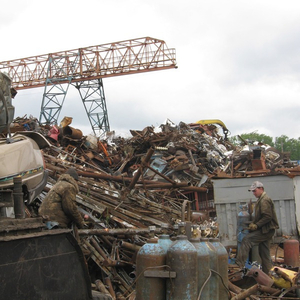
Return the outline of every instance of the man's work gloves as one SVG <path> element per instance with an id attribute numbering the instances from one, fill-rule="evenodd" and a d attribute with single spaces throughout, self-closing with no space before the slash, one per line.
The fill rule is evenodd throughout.
<path id="1" fill-rule="evenodd" d="M 253 223 L 252 222 L 249 226 L 249 230 L 252 231 L 258 230 L 257 229 L 257 225 Z"/>

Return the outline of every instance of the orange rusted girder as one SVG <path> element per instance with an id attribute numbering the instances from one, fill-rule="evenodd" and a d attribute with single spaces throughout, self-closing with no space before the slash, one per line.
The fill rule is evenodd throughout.
<path id="1" fill-rule="evenodd" d="M 124 41 L 76 49 L 12 60 L 8 61 L 0 62 L 0 71 L 7 72 L 12 79 L 12 86 L 16 89 L 24 89 L 45 86 L 47 77 L 56 79 L 61 83 L 68 83 L 71 76 L 72 82 L 76 82 L 101 78 L 145 72 L 174 68 L 177 68 L 175 53 L 175 49 L 167 47 L 165 41 L 149 37 L 143 38 L 133 39 Z M 59 60 L 62 69 L 59 72 L 54 62 Z"/>

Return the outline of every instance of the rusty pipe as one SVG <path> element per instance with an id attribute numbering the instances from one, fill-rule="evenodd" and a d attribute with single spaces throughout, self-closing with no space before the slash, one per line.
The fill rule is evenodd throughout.
<path id="1" fill-rule="evenodd" d="M 136 297 L 135 293 L 130 294 L 132 295 L 127 296 L 127 298 L 125 299 L 131 300 L 135 300 L 136 298 Z"/>
<path id="2" fill-rule="evenodd" d="M 179 189 L 187 191 L 200 192 L 208 192 L 208 189 L 203 187 L 189 186 L 186 186 L 182 187 Z"/>
<path id="3" fill-rule="evenodd" d="M 189 200 L 184 200 L 182 205 L 181 214 L 182 222 L 185 222 L 185 217 L 186 205 L 187 207 L 187 221 L 191 221 L 191 217 L 190 202 Z"/>
<path id="4" fill-rule="evenodd" d="M 180 188 L 181 190 L 197 192 L 206 192 L 209 190 L 206 188 L 202 187 L 190 186 L 189 183 L 185 182 L 177 183 L 175 185 L 171 183 L 157 183 L 157 181 L 149 180 L 144 180 L 143 183 L 145 187 L 149 189 L 154 188 L 152 189 L 159 188 L 167 188 L 165 189 L 174 188 Z M 97 179 L 112 180 L 118 182 L 122 182 L 120 183 L 126 182 L 131 184 L 133 182 L 133 178 L 129 177 L 115 176 L 104 173 L 85 171 L 77 170 L 78 175 L 84 177 Z M 46 163 L 46 165 L 47 169 L 63 173 L 65 172 L 65 168 L 60 168 L 49 163 Z M 138 182 L 135 183 L 139 183 L 139 180 Z"/>
<path id="5" fill-rule="evenodd" d="M 136 277 L 136 271 L 133 271 L 129 273 L 129 277 L 132 279 L 135 279 Z"/>
<path id="6" fill-rule="evenodd" d="M 118 235 L 122 234 L 127 235 L 134 235 L 139 234 L 150 233 L 149 228 L 138 228 L 136 229 L 80 229 L 78 230 L 78 234 L 82 236 L 87 235 Z M 156 228 L 155 233 L 161 233 L 161 229 L 160 228 Z"/>
<path id="7" fill-rule="evenodd" d="M 131 250 L 135 251 L 139 251 L 141 247 L 141 246 L 136 245 L 128 242 L 122 241 L 119 242 L 120 247 L 121 247 Z"/>
<path id="8" fill-rule="evenodd" d="M 289 282 L 293 285 L 294 284 L 291 278 L 285 273 L 280 269 L 276 267 L 274 269 L 275 273 L 279 275 L 285 280 Z"/>
<path id="9" fill-rule="evenodd" d="M 118 260 L 113 260 L 109 258 L 107 258 L 107 259 L 103 261 L 102 265 L 106 267 L 124 267 L 128 265 L 132 265 L 130 264 L 132 263 Z"/>
<path id="10" fill-rule="evenodd" d="M 160 176 L 164 179 L 169 182 L 173 185 L 176 185 L 176 182 L 172 180 L 166 176 L 150 166 L 147 166 L 147 168 L 148 168 L 155 173 Z"/>
<path id="11" fill-rule="evenodd" d="M 253 277 L 257 283 L 261 284 L 262 285 L 270 287 L 274 284 L 274 280 L 271 278 L 261 270 L 258 268 L 253 266 L 247 273 L 246 276 Z"/>
<path id="12" fill-rule="evenodd" d="M 241 288 L 235 285 L 230 281 L 228 283 L 228 287 L 230 291 L 234 292 L 235 294 L 239 294 L 242 290 Z"/>
<path id="13" fill-rule="evenodd" d="M 78 174 L 79 175 L 83 177 L 98 179 L 111 180 L 122 183 L 125 182 L 129 183 L 134 179 L 130 177 L 126 177 L 110 175 L 102 171 L 100 172 L 84 171 L 77 169 L 76 170 Z M 46 162 L 46 168 L 54 172 L 64 173 L 66 170 L 63 168 L 58 167 Z M 153 183 L 157 181 L 148 180 L 143 181 L 146 183 Z"/>
<path id="14" fill-rule="evenodd" d="M 143 184 L 142 186 L 148 189 L 153 189 L 160 188 L 164 189 L 165 188 L 178 188 L 185 187 L 189 184 L 186 182 L 176 183 L 175 185 L 170 183 L 167 183 L 163 182 L 157 183 L 157 181 L 151 181 L 151 183 L 147 183 L 145 182 L 146 184 Z"/>
<path id="15" fill-rule="evenodd" d="M 98 290 L 103 293 L 107 295 L 108 295 L 112 296 L 111 295 L 108 290 L 107 290 L 105 286 L 100 279 L 97 279 L 95 282 L 95 284 Z"/>
<path id="16" fill-rule="evenodd" d="M 79 157 L 68 152 L 58 148 L 54 146 L 52 146 L 52 149 L 56 150 L 59 153 L 63 153 L 71 157 L 76 160 L 80 161 L 89 166 L 93 168 L 89 169 L 95 171 L 95 169 L 103 173 L 108 174 L 102 169 L 88 163 L 87 161 L 80 158 Z M 51 160 L 51 163 L 61 163 L 61 159 L 59 159 L 45 153 L 43 153 L 45 159 Z M 56 170 L 65 170 L 65 169 L 57 167 L 57 166 L 54 168 L 53 164 L 52 166 L 53 168 L 49 167 L 52 171 L 53 169 Z M 46 160 L 46 166 L 50 165 L 51 166 L 51 164 L 48 164 Z M 74 167 L 76 167 L 76 166 L 74 163 Z"/>
<path id="17" fill-rule="evenodd" d="M 249 296 L 256 294 L 258 290 L 258 286 L 260 285 L 256 284 L 255 285 L 246 290 L 242 290 L 241 293 L 240 293 L 235 296 L 230 299 L 232 300 L 242 300 L 248 297 Z"/>
<path id="18" fill-rule="evenodd" d="M 156 181 L 151 181 L 151 183 L 147 183 L 150 182 L 145 180 L 146 185 L 145 183 L 143 186 L 148 189 L 156 189 L 156 188 L 160 189 L 165 189 L 178 188 L 182 190 L 188 191 L 199 192 L 205 192 L 205 194 L 208 190 L 207 188 L 201 187 L 191 186 L 186 182 L 182 182 L 174 184 L 168 183 L 153 183 Z"/>
<path id="19" fill-rule="evenodd" d="M 188 200 L 184 200 L 182 205 L 181 214 L 181 221 L 184 222 L 185 220 L 185 214 L 186 206 L 188 202 Z"/>
<path id="20" fill-rule="evenodd" d="M 63 127 L 62 131 L 62 135 L 70 136 L 71 138 L 76 139 L 81 139 L 83 135 L 81 130 L 77 129 L 74 128 L 70 126 L 65 126 L 67 127 Z"/>
<path id="21" fill-rule="evenodd" d="M 197 167 L 197 166 L 194 159 L 191 149 L 188 149 L 188 151 L 191 161 L 193 165 L 193 166 Z"/>
<path id="22" fill-rule="evenodd" d="M 142 173 L 142 167 L 140 167 L 137 171 L 132 180 L 128 188 L 129 188 L 129 190 L 133 189 L 133 188 L 139 179 Z M 151 147 L 148 151 L 146 155 L 142 160 L 142 164 L 140 165 L 145 166 L 149 162 L 155 150 Z"/>
<path id="23" fill-rule="evenodd" d="M 115 299 L 120 300 L 126 300 L 126 298 L 119 292 L 117 292 L 117 298 Z"/>
<path id="24" fill-rule="evenodd" d="M 104 259 L 103 264 L 105 266 L 117 266 L 119 267 L 127 265 L 123 262 L 118 261 L 114 260 L 109 257 L 108 256 L 99 245 L 94 238 L 91 238 L 91 243 L 98 252 L 103 258 Z"/>
<path id="25" fill-rule="evenodd" d="M 269 287 L 261 285 L 259 285 L 259 291 L 263 293 L 267 293 L 273 296 L 275 296 L 275 294 L 279 295 L 281 292 L 282 291 L 276 288 Z"/>
<path id="26" fill-rule="evenodd" d="M 116 299 L 116 295 L 113 288 L 111 281 L 112 280 L 108 277 L 107 276 L 104 280 L 106 285 L 107 285 L 109 291 L 112 296 L 113 299 Z"/>

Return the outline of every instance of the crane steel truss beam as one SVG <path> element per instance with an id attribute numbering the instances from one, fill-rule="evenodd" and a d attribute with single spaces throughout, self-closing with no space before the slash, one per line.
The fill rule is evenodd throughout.
<path id="1" fill-rule="evenodd" d="M 39 122 L 42 124 L 56 124 L 64 102 L 70 84 L 72 79 L 71 73 L 76 62 L 76 59 L 72 64 L 68 63 L 68 66 L 70 69 L 67 74 L 65 71 L 67 69 L 65 64 L 66 60 L 64 56 L 55 57 L 51 56 L 49 59 L 49 62 L 47 75 L 41 108 Z M 55 70 L 56 76 L 51 76 L 50 65 L 52 66 L 52 70 L 56 69 Z M 68 79 L 68 84 L 64 84 L 61 82 L 66 80 L 65 79 Z M 63 79 L 59 78 L 63 76 Z M 60 74 L 60 76 L 57 75 Z"/>
<path id="2" fill-rule="evenodd" d="M 36 87 L 45 87 L 41 108 L 40 117 L 40 123 L 52 124 L 56 124 L 61 110 L 70 84 L 74 85 L 78 89 L 91 125 L 94 132 L 99 131 L 110 131 L 105 100 L 103 87 L 102 78 L 160 70 L 173 68 L 177 68 L 176 64 L 175 49 L 167 48 L 166 43 L 162 40 L 149 37 L 141 38 L 106 44 L 30 57 L 26 58 L 0 62 L 0 71 L 6 72 L 12 80 L 12 87 L 18 90 Z M 89 84 L 83 84 L 86 80 Z M 63 84 L 67 84 L 66 88 Z"/>
<path id="3" fill-rule="evenodd" d="M 60 84 L 65 83 L 69 83 L 69 79 L 65 76 L 72 76 L 72 82 L 78 82 L 95 79 L 123 75 L 167 69 L 176 68 L 176 64 L 175 49 L 167 47 L 165 41 L 149 37 L 146 37 L 118 42 L 53 53 L 8 61 L 0 62 L 0 70 L 8 73 L 12 80 L 12 85 L 16 90 L 45 86 L 47 78 L 51 78 L 60 79 Z M 56 72 L 57 70 L 52 64 L 50 58 L 56 58 L 61 57 L 65 59 L 63 72 Z"/>
<path id="4" fill-rule="evenodd" d="M 102 79 L 89 80 L 88 82 L 84 81 L 75 83 L 75 87 L 77 88 L 79 92 L 87 114 L 92 128 L 95 134 L 100 136 L 105 132 L 109 132 L 110 130 L 104 92 Z"/>

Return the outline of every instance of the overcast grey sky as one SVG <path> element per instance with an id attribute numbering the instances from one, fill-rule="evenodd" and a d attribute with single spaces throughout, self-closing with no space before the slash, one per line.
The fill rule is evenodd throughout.
<path id="1" fill-rule="evenodd" d="M 35 0 L 20 1 L 10 0 L 5 5 L 6 9 L 0 10 L 1 50 L 0 61 L 15 59 L 148 36 L 164 40 L 169 48 L 175 48 L 178 68 L 169 70 L 103 79 L 110 126 L 118 134 L 134 129 L 140 130 L 147 126 L 158 126 L 168 118 L 176 124 L 182 121 L 188 123 L 203 119 L 221 119 L 227 126 L 233 135 L 255 131 L 275 137 L 284 134 L 292 138 L 300 137 L 299 107 L 300 103 L 300 0 L 287 1 L 261 0 L 248 1 L 160 0 L 145 1 L 141 0 L 89 0 L 83 1 L 71 0 L 42 2 Z M 89 123 L 78 94 L 74 87 L 70 87 L 59 121 L 65 116 L 73 116 L 72 126 L 82 129 L 85 135 L 91 133 Z M 39 117 L 43 89 L 20 90 L 14 101 L 16 112 L 15 116 L 32 115 Z"/>

